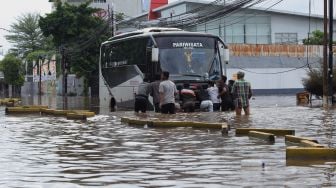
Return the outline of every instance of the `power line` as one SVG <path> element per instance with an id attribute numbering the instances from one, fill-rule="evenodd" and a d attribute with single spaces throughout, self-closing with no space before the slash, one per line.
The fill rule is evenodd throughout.
<path id="1" fill-rule="evenodd" d="M 282 74 L 285 73 L 293 71 L 307 67 L 308 67 L 306 63 L 305 65 L 299 67 L 293 68 L 289 70 L 274 72 L 268 73 L 264 72 L 264 73 L 252 71 L 239 66 L 231 66 L 234 68 L 240 69 L 247 72 L 255 74 L 268 75 Z M 316 63 L 320 63 L 316 61 L 315 63 L 314 61 L 314 65 Z"/>

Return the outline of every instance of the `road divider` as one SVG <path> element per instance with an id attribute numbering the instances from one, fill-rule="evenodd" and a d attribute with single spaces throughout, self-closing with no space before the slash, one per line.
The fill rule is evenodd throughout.
<path id="1" fill-rule="evenodd" d="M 5 99 L 0 99 L 0 103 L 1 107 L 3 105 L 7 107 L 12 107 L 16 106 L 20 104 L 21 100 L 20 98 L 3 98 Z"/>
<path id="2" fill-rule="evenodd" d="M 251 137 L 256 138 L 269 142 L 274 143 L 275 141 L 275 135 L 270 133 L 263 132 L 257 131 L 249 131 L 248 136 Z"/>
<path id="3" fill-rule="evenodd" d="M 334 148 L 327 148 L 307 147 L 298 147 L 292 146 L 286 148 L 286 160 L 292 160 L 290 161 L 297 160 L 308 160 L 323 161 L 327 162 L 336 161 L 336 149 Z"/>
<path id="4" fill-rule="evenodd" d="M 161 127 L 165 128 L 184 127 L 200 128 L 215 129 L 221 129 L 223 133 L 224 132 L 228 132 L 230 128 L 227 123 L 212 123 L 206 122 L 186 121 L 175 121 L 177 120 L 171 121 L 160 121 L 156 119 L 152 119 L 148 118 L 149 119 L 144 119 L 125 117 L 121 117 L 121 122 L 127 123 L 133 125 L 138 125 L 142 126 L 146 125 L 149 127 Z"/>
<path id="5" fill-rule="evenodd" d="M 301 143 L 302 140 L 306 140 L 317 143 L 319 142 L 315 139 L 310 138 L 306 137 L 302 137 L 291 135 L 285 135 L 285 142 Z"/>
<path id="6" fill-rule="evenodd" d="M 313 147 L 320 148 L 324 148 L 324 146 L 315 142 L 308 140 L 301 140 L 300 145 L 302 145 L 304 147 Z"/>
<path id="7" fill-rule="evenodd" d="M 248 135 L 250 131 L 256 131 L 268 133 L 274 134 L 276 136 L 294 135 L 295 135 L 295 130 L 287 129 L 273 129 L 257 128 L 236 128 L 236 135 Z"/>
<path id="8" fill-rule="evenodd" d="M 6 107 L 5 112 L 7 115 L 18 114 L 38 114 L 45 115 L 62 116 L 68 118 L 66 119 L 81 120 L 85 120 L 89 117 L 91 117 L 95 116 L 95 113 L 87 110 L 65 110 L 49 109 L 48 106 L 34 105 L 33 106 L 29 106 L 11 107 Z"/>

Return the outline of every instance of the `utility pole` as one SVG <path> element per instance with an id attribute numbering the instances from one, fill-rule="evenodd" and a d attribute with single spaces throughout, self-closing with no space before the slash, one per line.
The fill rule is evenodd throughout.
<path id="1" fill-rule="evenodd" d="M 61 60 L 62 76 L 63 76 L 62 79 L 62 89 L 63 105 L 63 109 L 67 109 L 67 68 L 65 58 L 65 50 L 63 46 L 61 46 Z"/>
<path id="2" fill-rule="evenodd" d="M 328 101 L 330 101 L 331 106 L 333 102 L 333 65 L 333 7 L 333 0 L 329 0 L 329 55 L 329 59 L 328 74 L 328 78 L 329 88 L 328 86 L 329 92 Z"/>
<path id="3" fill-rule="evenodd" d="M 38 101 L 39 106 L 40 104 L 41 106 L 42 89 L 42 69 L 41 71 L 42 67 L 42 56 L 39 55 L 38 57 L 38 61 L 39 75 L 39 86 L 38 84 L 39 88 Z"/>
<path id="4" fill-rule="evenodd" d="M 112 37 L 115 36 L 115 29 L 116 31 L 115 26 L 115 19 L 114 6 L 113 1 L 110 9 L 110 5 L 108 3 L 108 19 L 112 22 L 110 23 L 111 27 L 111 35 Z"/>
<path id="5" fill-rule="evenodd" d="M 115 36 L 116 32 L 116 19 L 115 10 L 115 6 L 113 2 L 112 3 L 112 27 L 113 31 L 112 29 L 112 35 Z"/>
<path id="6" fill-rule="evenodd" d="M 325 108 L 329 107 L 328 94 L 328 71 L 327 66 L 328 68 L 327 61 L 327 50 L 328 38 L 327 34 L 328 30 L 328 21 L 327 14 L 328 8 L 327 3 L 328 5 L 328 0 L 324 0 L 324 28 L 323 47 L 323 107 L 325 107 Z"/>

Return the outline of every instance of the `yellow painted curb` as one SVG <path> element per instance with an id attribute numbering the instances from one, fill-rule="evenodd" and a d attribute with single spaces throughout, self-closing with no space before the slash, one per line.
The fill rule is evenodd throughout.
<path id="1" fill-rule="evenodd" d="M 227 123 L 216 123 L 200 122 L 191 122 L 193 128 L 202 128 L 217 129 L 224 129 L 229 130 Z"/>
<path id="2" fill-rule="evenodd" d="M 274 144 L 275 140 L 275 135 L 270 133 L 268 133 L 257 131 L 249 131 L 248 136 L 264 140 L 269 142 L 273 142 Z"/>
<path id="3" fill-rule="evenodd" d="M 22 108 L 35 108 L 46 109 L 49 107 L 45 105 L 24 105 L 26 106 L 22 106 Z"/>
<path id="4" fill-rule="evenodd" d="M 230 128 L 227 123 L 212 123 L 204 122 L 184 121 L 161 121 L 149 119 L 138 119 L 126 117 L 121 117 L 121 122 L 136 125 L 142 125 L 140 126 L 147 125 L 153 127 L 163 127 L 167 128 L 182 127 L 204 128 L 213 129 L 220 129 L 225 132 L 227 133 Z"/>
<path id="5" fill-rule="evenodd" d="M 129 118 L 127 117 L 121 117 L 121 122 L 126 123 L 130 122 L 129 121 Z"/>
<path id="6" fill-rule="evenodd" d="M 70 120 L 86 120 L 87 119 L 86 115 L 82 114 L 72 113 L 67 113 L 66 116 L 67 119 Z"/>
<path id="7" fill-rule="evenodd" d="M 73 113 L 73 111 L 71 110 L 57 110 L 55 109 L 53 113 L 53 115 L 58 116 L 66 116 L 68 112 L 69 113 Z"/>
<path id="8" fill-rule="evenodd" d="M 128 122 L 128 124 L 137 125 L 141 125 L 142 126 L 148 124 L 149 121 L 140 119 L 129 119 Z"/>
<path id="9" fill-rule="evenodd" d="M 41 111 L 42 114 L 53 115 L 54 113 L 54 109 L 42 108 Z"/>
<path id="10" fill-rule="evenodd" d="M 74 113 L 82 115 L 85 115 L 87 117 L 94 117 L 95 116 L 95 112 L 85 111 L 74 111 Z"/>
<path id="11" fill-rule="evenodd" d="M 135 125 L 140 125 L 142 126 L 148 123 L 148 121 L 146 120 L 137 119 L 133 119 L 126 117 L 121 117 L 121 122 L 130 124 Z"/>
<path id="12" fill-rule="evenodd" d="M 307 140 L 301 140 L 300 145 L 304 146 L 305 147 L 311 147 L 324 148 L 324 146 L 314 142 Z"/>
<path id="13" fill-rule="evenodd" d="M 153 121 L 152 124 L 153 127 L 192 127 L 192 122 L 182 121 Z"/>
<path id="14" fill-rule="evenodd" d="M 10 101 L 8 101 L 4 103 L 6 107 L 14 107 L 14 102 Z"/>
<path id="15" fill-rule="evenodd" d="M 308 140 L 312 142 L 318 143 L 319 142 L 315 139 L 310 138 L 306 137 L 300 137 L 292 135 L 285 135 L 285 142 L 301 143 L 302 140 Z"/>
<path id="16" fill-rule="evenodd" d="M 336 161 L 336 149 L 334 148 L 326 148 L 306 147 L 287 147 L 286 150 L 286 160 L 308 160 L 327 161 Z"/>
<path id="17" fill-rule="evenodd" d="M 35 113 L 40 113 L 40 108 L 30 108 L 14 107 L 6 107 L 5 112 L 7 114 L 20 114 Z"/>
<path id="18" fill-rule="evenodd" d="M 246 135 L 250 132 L 248 131 L 258 131 L 268 133 L 274 134 L 276 136 L 294 135 L 295 135 L 295 130 L 285 129 L 273 129 L 257 128 L 236 128 L 236 135 Z"/>

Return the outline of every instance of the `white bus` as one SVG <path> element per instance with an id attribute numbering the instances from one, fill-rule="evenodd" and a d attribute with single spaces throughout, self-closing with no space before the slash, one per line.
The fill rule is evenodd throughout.
<path id="1" fill-rule="evenodd" d="M 142 81 L 145 76 L 151 81 L 155 81 L 155 76 L 163 71 L 168 71 L 170 74 L 170 80 L 174 81 L 177 86 L 187 83 L 206 83 L 210 80 L 217 81 L 224 73 L 225 65 L 228 61 L 229 54 L 227 45 L 217 36 L 205 33 L 188 32 L 174 28 L 148 28 L 142 30 L 121 34 L 111 38 L 107 41 L 103 42 L 100 49 L 99 76 L 99 93 L 101 110 L 116 107 L 119 109 L 133 109 L 135 96 L 138 86 Z"/>

